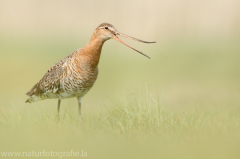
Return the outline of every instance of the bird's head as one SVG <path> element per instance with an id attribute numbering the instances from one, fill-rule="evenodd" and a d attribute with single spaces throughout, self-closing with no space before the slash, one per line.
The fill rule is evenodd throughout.
<path id="1" fill-rule="evenodd" d="M 134 40 L 139 42 L 148 43 L 157 43 L 155 42 L 149 42 L 137 39 L 121 33 L 116 30 L 114 26 L 108 23 L 103 23 L 101 24 L 96 28 L 95 33 L 105 41 L 110 39 L 114 39 L 133 49 L 134 50 L 147 57 L 150 58 L 150 57 L 137 50 L 120 39 L 118 36 L 120 36 Z"/>

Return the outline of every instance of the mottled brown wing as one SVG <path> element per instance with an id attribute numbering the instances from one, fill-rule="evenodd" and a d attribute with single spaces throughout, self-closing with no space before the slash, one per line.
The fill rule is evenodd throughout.
<path id="1" fill-rule="evenodd" d="M 51 67 L 48 71 L 43 77 L 30 91 L 25 94 L 29 96 L 35 95 L 39 96 L 40 95 L 43 93 L 47 92 L 51 92 L 55 90 L 59 90 L 60 88 L 60 81 L 64 72 L 66 71 L 66 68 L 63 67 L 63 65 L 66 61 L 68 57 L 65 58 L 61 60 Z"/>

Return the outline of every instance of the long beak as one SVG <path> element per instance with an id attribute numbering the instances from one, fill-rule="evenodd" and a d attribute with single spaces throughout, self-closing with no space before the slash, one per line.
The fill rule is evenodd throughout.
<path id="1" fill-rule="evenodd" d="M 150 60 L 150 57 L 143 53 L 134 48 L 126 43 L 116 36 L 116 35 L 120 35 L 120 36 L 134 40 L 139 42 L 148 43 L 157 43 L 155 42 L 149 42 L 137 39 L 123 34 L 119 32 L 116 32 L 113 36 L 114 39 L 120 42 L 129 47 L 143 55 L 149 58 Z"/>

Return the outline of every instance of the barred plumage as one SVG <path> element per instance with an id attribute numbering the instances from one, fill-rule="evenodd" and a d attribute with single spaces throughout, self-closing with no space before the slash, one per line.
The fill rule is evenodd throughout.
<path id="1" fill-rule="evenodd" d="M 86 66 L 88 66 L 86 61 L 85 61 L 76 55 L 81 54 L 81 50 L 77 50 L 75 51 L 65 58 L 61 60 L 52 66 L 43 77 L 27 94 L 27 95 L 31 97 L 26 101 L 30 103 L 33 102 L 40 100 L 54 98 L 62 98 L 60 99 L 75 97 L 80 96 L 84 96 L 93 85 L 96 80 L 98 72 L 98 68 L 91 68 Z"/>

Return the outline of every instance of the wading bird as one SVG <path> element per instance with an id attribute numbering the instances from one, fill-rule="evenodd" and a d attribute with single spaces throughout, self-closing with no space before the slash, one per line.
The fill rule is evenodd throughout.
<path id="1" fill-rule="evenodd" d="M 119 32 L 115 29 L 113 25 L 107 23 L 103 23 L 95 29 L 91 38 L 88 44 L 82 48 L 76 50 L 66 57 L 59 61 L 51 67 L 39 82 L 33 86 L 33 87 L 27 94 L 29 97 L 25 103 L 30 103 L 46 99 L 58 99 L 58 108 L 57 106 L 59 120 L 59 114 L 61 99 L 68 98 L 77 97 L 78 103 L 78 107 L 79 122 L 81 115 L 81 102 L 84 95 L 91 89 L 97 78 L 98 74 L 98 65 L 100 57 L 102 47 L 105 41 L 110 39 L 114 39 L 122 43 L 143 55 L 149 58 L 151 58 L 146 55 L 132 47 L 117 37 L 118 35 L 127 38 L 141 42 L 146 43 L 156 43 L 154 42 L 148 42 L 137 39 L 123 34 Z"/>

